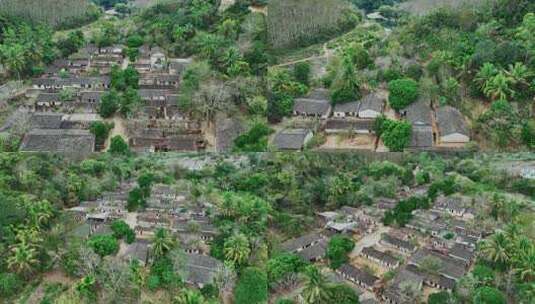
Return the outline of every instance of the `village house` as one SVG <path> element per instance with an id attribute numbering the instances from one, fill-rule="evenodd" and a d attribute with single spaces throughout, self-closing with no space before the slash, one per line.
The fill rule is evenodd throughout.
<path id="1" fill-rule="evenodd" d="M 198 239 L 204 241 L 209 241 L 214 239 L 218 232 L 214 225 L 208 222 L 189 220 L 178 219 L 173 222 L 172 230 L 179 234 L 187 234 L 194 235 Z"/>
<path id="2" fill-rule="evenodd" d="M 422 100 L 418 100 L 407 107 L 400 112 L 402 117 L 403 117 L 412 124 L 413 130 L 409 147 L 419 149 L 432 147 L 434 142 L 434 135 L 432 127 L 432 110 L 428 102 Z"/>
<path id="3" fill-rule="evenodd" d="M 441 196 L 437 198 L 436 203 L 434 207 L 437 210 L 449 213 L 450 215 L 467 219 L 473 219 L 475 216 L 475 210 L 467 205 L 464 198 L 459 196 Z"/>
<path id="4" fill-rule="evenodd" d="M 358 117 L 364 119 L 375 119 L 383 113 L 385 102 L 386 100 L 380 96 L 376 93 L 371 93 L 367 95 L 359 102 Z"/>
<path id="5" fill-rule="evenodd" d="M 23 139 L 20 147 L 20 151 L 27 152 L 50 152 L 82 156 L 87 156 L 94 152 L 95 144 L 95 136 L 86 130 L 66 129 L 35 129 L 28 132 Z"/>
<path id="6" fill-rule="evenodd" d="M 449 106 L 444 106 L 436 110 L 436 120 L 438 128 L 439 138 L 439 143 L 450 144 L 468 143 L 470 140 L 470 134 L 469 130 L 468 125 L 464 117 L 459 110 L 453 107 Z"/>
<path id="7" fill-rule="evenodd" d="M 223 263 L 216 259 L 212 257 L 203 255 L 185 253 L 185 277 L 184 279 L 187 284 L 195 286 L 201 288 L 209 284 L 213 284 L 215 276 L 217 273 L 217 271 L 223 267 Z"/>
<path id="8" fill-rule="evenodd" d="M 167 61 L 169 61 L 168 68 L 168 73 L 170 74 L 177 75 L 181 75 L 192 62 L 192 59 L 188 58 L 184 59 L 178 58 L 172 58 Z"/>
<path id="9" fill-rule="evenodd" d="M 452 247 L 448 249 L 448 255 L 453 258 L 457 259 L 465 263 L 466 266 L 470 265 L 475 257 L 475 251 L 472 247 L 464 245 L 458 243 L 454 243 Z"/>
<path id="10" fill-rule="evenodd" d="M 466 273 L 466 264 L 462 261 L 424 248 L 420 249 L 411 256 L 409 263 L 410 264 L 420 267 L 425 260 L 431 258 L 435 259 L 440 262 L 441 267 L 438 273 L 446 277 L 457 281 L 459 279 Z"/>
<path id="11" fill-rule="evenodd" d="M 424 284 L 432 288 L 435 288 L 451 292 L 454 288 L 456 284 L 455 280 L 445 277 L 439 274 L 435 274 L 427 272 L 421 271 L 417 266 L 413 265 L 406 265 L 405 269 L 422 277 Z"/>
<path id="12" fill-rule="evenodd" d="M 116 55 L 120 55 L 122 56 L 124 48 L 124 46 L 115 44 L 117 45 L 115 45 L 103 47 L 98 48 L 98 54 L 106 54 L 110 55 L 111 54 Z"/>
<path id="13" fill-rule="evenodd" d="M 138 92 L 141 99 L 146 102 L 157 101 L 165 102 L 167 98 L 167 96 L 171 94 L 171 92 L 167 90 L 163 89 L 140 89 Z"/>
<path id="14" fill-rule="evenodd" d="M 403 286 L 409 284 L 414 286 L 417 290 L 421 290 L 424 282 L 424 278 L 418 273 L 416 273 L 406 268 L 403 268 L 398 272 L 385 289 L 381 295 L 381 299 L 386 303 L 391 304 L 407 304 L 405 299 L 404 290 Z"/>
<path id="15" fill-rule="evenodd" d="M 340 103 L 336 104 L 334 107 L 333 112 L 333 116 L 341 118 L 350 116 L 357 117 L 358 115 L 360 103 L 357 101 L 352 101 L 354 102 Z"/>
<path id="16" fill-rule="evenodd" d="M 137 261 L 143 266 L 148 264 L 151 245 L 150 240 L 141 239 L 137 239 L 131 244 L 127 244 L 124 250 L 119 251 L 119 257 L 128 262 Z"/>
<path id="17" fill-rule="evenodd" d="M 288 240 L 281 244 L 281 249 L 288 252 L 295 253 L 299 252 L 307 248 L 319 243 L 325 238 L 321 234 L 314 232 L 297 238 Z"/>
<path id="18" fill-rule="evenodd" d="M 335 271 L 347 280 L 365 289 L 369 290 L 373 290 L 374 287 L 379 278 L 371 274 L 352 265 L 348 264 L 344 264 Z"/>
<path id="19" fill-rule="evenodd" d="M 230 118 L 218 116 L 216 119 L 215 127 L 216 131 L 215 144 L 215 148 L 216 152 L 227 152 L 231 151 L 234 145 L 234 141 L 240 134 L 244 130 L 244 126 L 242 124 L 239 119 L 234 118 Z"/>
<path id="20" fill-rule="evenodd" d="M 374 122 L 373 120 L 357 119 L 351 120 L 347 119 L 343 119 L 331 118 L 326 121 L 324 129 L 327 134 L 340 134 L 344 133 L 363 134 L 371 134 L 373 131 L 373 126 Z"/>
<path id="21" fill-rule="evenodd" d="M 371 260 L 377 263 L 386 268 L 391 269 L 397 268 L 400 264 L 399 260 L 387 253 L 379 251 L 373 247 L 366 247 L 362 249 L 361 254 L 363 256 L 370 260 Z"/>
<path id="22" fill-rule="evenodd" d="M 175 135 L 160 137 L 162 136 L 139 135 L 141 136 L 134 136 L 129 138 L 129 144 L 133 151 L 140 152 L 192 152 L 201 150 L 205 148 L 205 143 L 203 138 L 198 135 Z"/>
<path id="23" fill-rule="evenodd" d="M 406 254 L 414 252 L 416 250 L 416 246 L 415 246 L 408 241 L 397 238 L 392 236 L 388 234 L 383 234 L 381 237 L 380 243 L 384 245 L 393 247 Z"/>
<path id="24" fill-rule="evenodd" d="M 319 262 L 323 260 L 325 258 L 327 250 L 328 243 L 327 239 L 321 239 L 319 242 L 305 248 L 296 254 L 305 260 L 311 262 Z"/>
<path id="25" fill-rule="evenodd" d="M 296 99 L 294 104 L 293 111 L 294 116 L 313 117 L 317 118 L 326 119 L 329 117 L 331 110 L 331 106 L 328 100 L 318 100 L 302 98 Z"/>
<path id="26" fill-rule="evenodd" d="M 158 74 L 140 74 L 139 84 L 140 88 L 145 89 L 178 89 L 180 81 L 180 75 Z"/>
<path id="27" fill-rule="evenodd" d="M 303 150 L 308 142 L 312 139 L 313 135 L 312 131 L 308 129 L 287 129 L 281 131 L 274 136 L 273 145 L 279 150 Z"/>
<path id="28" fill-rule="evenodd" d="M 45 110 L 51 108 L 55 108 L 61 106 L 62 104 L 61 98 L 59 93 L 40 93 L 37 97 L 35 102 L 35 106 L 36 110 L 40 111 L 41 110 Z"/>

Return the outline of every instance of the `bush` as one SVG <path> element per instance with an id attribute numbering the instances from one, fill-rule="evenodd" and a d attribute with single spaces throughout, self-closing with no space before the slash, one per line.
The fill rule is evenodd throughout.
<path id="1" fill-rule="evenodd" d="M 389 81 L 388 88 L 390 92 L 389 99 L 389 104 L 394 110 L 398 111 L 406 107 L 415 101 L 418 97 L 418 84 L 415 80 L 407 78 Z"/>
<path id="2" fill-rule="evenodd" d="M 111 139 L 110 147 L 109 148 L 109 152 L 113 154 L 120 154 L 125 155 L 129 153 L 129 149 L 128 145 L 120 135 L 117 135 Z"/>
<path id="3" fill-rule="evenodd" d="M 117 253 L 119 249 L 119 245 L 117 240 L 111 235 L 95 235 L 88 240 L 88 245 L 92 248 L 94 252 L 100 255 L 101 257 Z"/>
<path id="4" fill-rule="evenodd" d="M 119 103 L 120 99 L 119 94 L 114 90 L 112 90 L 102 95 L 101 101 L 99 109 L 99 114 L 104 118 L 108 118 L 114 115 L 119 108 Z"/>
<path id="5" fill-rule="evenodd" d="M 334 269 L 339 268 L 342 264 L 346 263 L 348 259 L 347 254 L 351 252 L 355 245 L 354 241 L 344 236 L 335 236 L 329 241 L 326 255 L 330 261 L 330 267 Z"/>
<path id="6" fill-rule="evenodd" d="M 523 142 L 528 148 L 533 149 L 535 148 L 535 119 L 531 119 L 523 124 L 522 130 L 521 133 L 521 137 Z"/>
<path id="7" fill-rule="evenodd" d="M 90 126 L 90 132 L 95 135 L 95 145 L 98 147 L 102 147 L 104 144 L 109 135 L 109 132 L 114 128 L 114 124 L 112 123 L 107 123 L 100 121 L 95 121 L 97 122 L 92 122 Z"/>
<path id="8" fill-rule="evenodd" d="M 268 299 L 268 283 L 267 276 L 266 272 L 258 268 L 250 267 L 243 270 L 235 289 L 235 304 L 255 304 L 266 303 Z"/>
<path id="9" fill-rule="evenodd" d="M 0 273 L 0 294 L 3 298 L 7 298 L 16 294 L 18 290 L 22 287 L 22 282 L 15 273 Z"/>
<path id="10" fill-rule="evenodd" d="M 494 288 L 484 286 L 486 287 L 482 287 L 478 288 L 474 291 L 473 302 L 475 304 L 506 304 L 507 302 L 502 292 Z"/>
<path id="11" fill-rule="evenodd" d="M 130 228 L 128 224 L 121 220 L 117 220 L 111 223 L 111 229 L 115 238 L 120 239 L 125 238 L 125 241 L 129 244 L 133 243 L 135 240 L 135 232 Z"/>
<path id="12" fill-rule="evenodd" d="M 237 137 L 234 142 L 234 150 L 242 152 L 261 152 L 266 151 L 268 143 L 268 135 L 274 131 L 264 123 L 259 122 L 254 124 L 253 126 L 248 132 Z"/>
<path id="13" fill-rule="evenodd" d="M 306 86 L 309 86 L 311 71 L 311 67 L 309 63 L 307 62 L 298 62 L 294 67 L 293 71 L 295 80 Z"/>
<path id="14" fill-rule="evenodd" d="M 384 129 L 382 132 L 382 138 L 383 142 L 387 148 L 391 151 L 396 152 L 402 152 L 409 144 L 411 139 L 412 131 L 412 126 L 408 121 L 403 121 L 387 120 L 384 125 Z"/>
<path id="15" fill-rule="evenodd" d="M 452 303 L 453 299 L 454 300 L 452 295 L 448 292 L 445 291 L 436 293 L 430 295 L 428 300 L 428 304 L 447 304 Z"/>

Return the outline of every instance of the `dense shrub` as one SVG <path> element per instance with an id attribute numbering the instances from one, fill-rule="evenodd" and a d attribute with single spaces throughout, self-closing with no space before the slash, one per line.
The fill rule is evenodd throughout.
<path id="1" fill-rule="evenodd" d="M 347 237 L 343 236 L 334 236 L 329 241 L 326 254 L 329 259 L 331 268 L 336 269 L 340 267 L 340 266 L 348 261 L 348 255 L 353 249 L 355 245 L 354 241 Z"/>
<path id="2" fill-rule="evenodd" d="M 244 269 L 239 279 L 235 289 L 234 295 L 236 304 L 258 304 L 265 303 L 268 299 L 268 283 L 267 276 L 266 272 L 258 268 L 252 267 Z"/>
<path id="3" fill-rule="evenodd" d="M 94 251 L 94 252 L 103 257 L 103 256 L 112 255 L 118 252 L 119 248 L 119 244 L 117 240 L 111 235 L 95 235 L 88 240 L 88 244 Z"/>
<path id="4" fill-rule="evenodd" d="M 418 89 L 418 84 L 415 80 L 407 78 L 403 78 L 405 79 L 400 79 L 389 82 L 388 87 L 390 93 L 389 98 L 389 104 L 394 110 L 398 111 L 406 107 L 412 103 L 417 99 L 419 94 Z"/>

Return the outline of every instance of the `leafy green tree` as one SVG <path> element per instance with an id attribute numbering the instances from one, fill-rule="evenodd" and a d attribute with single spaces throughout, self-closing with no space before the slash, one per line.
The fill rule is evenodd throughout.
<path id="1" fill-rule="evenodd" d="M 485 286 L 483 287 L 478 288 L 474 291 L 473 302 L 475 304 L 506 304 L 507 302 L 505 297 L 502 292 L 494 288 Z"/>
<path id="2" fill-rule="evenodd" d="M 297 62 L 293 69 L 294 77 L 298 82 L 308 87 L 310 82 L 311 70 L 311 65 L 307 62 L 299 62 L 298 64 Z"/>
<path id="3" fill-rule="evenodd" d="M 88 244 L 93 250 L 96 253 L 102 257 L 109 255 L 113 255 L 117 253 L 119 249 L 119 245 L 116 239 L 111 235 L 95 235 L 88 240 Z"/>
<path id="4" fill-rule="evenodd" d="M 384 124 L 384 129 L 381 137 L 386 147 L 388 147 L 390 151 L 395 151 L 399 152 L 404 150 L 409 144 L 411 139 L 412 131 L 412 126 L 409 122 L 403 121 L 387 120 Z"/>
<path id="5" fill-rule="evenodd" d="M 235 300 L 235 304 L 253 304 L 266 303 L 268 299 L 268 282 L 266 272 L 258 268 L 254 267 L 249 267 L 244 269 L 239 279 L 234 292 Z"/>
<path id="6" fill-rule="evenodd" d="M 251 253 L 250 245 L 248 240 L 246 236 L 242 234 L 239 234 L 232 236 L 227 239 L 224 244 L 224 249 L 225 259 L 239 266 L 246 264 L 248 260 Z"/>
<path id="7" fill-rule="evenodd" d="M 234 142 L 234 150 L 242 152 L 262 152 L 267 150 L 268 140 L 268 136 L 274 131 L 270 128 L 264 123 L 258 122 L 253 125 L 249 131 L 237 137 Z"/>
<path id="8" fill-rule="evenodd" d="M 110 143 L 109 152 L 113 154 L 118 154 L 125 155 L 129 153 L 130 151 L 128 145 L 120 135 L 117 135 L 112 138 Z"/>
<path id="9" fill-rule="evenodd" d="M 111 229 L 113 232 L 113 236 L 118 239 L 126 238 L 125 239 L 125 241 L 129 244 L 133 243 L 135 240 L 135 233 L 130 227 L 127 223 L 121 220 L 117 220 L 111 223 Z"/>
<path id="10" fill-rule="evenodd" d="M 348 259 L 348 255 L 353 249 L 355 245 L 354 241 L 344 236 L 334 236 L 329 241 L 326 254 L 330 261 L 330 266 L 334 269 L 339 268 L 342 264 L 346 263 Z"/>
<path id="11" fill-rule="evenodd" d="M 95 135 L 95 142 L 96 146 L 98 146 L 102 147 L 108 137 L 111 130 L 112 128 L 113 130 L 114 124 L 112 123 L 108 123 L 100 121 L 95 121 L 97 122 L 92 122 L 89 129 L 91 133 Z"/>
<path id="12" fill-rule="evenodd" d="M 328 287 L 329 293 L 331 297 L 328 303 L 331 304 L 360 304 L 359 297 L 355 290 L 349 286 L 345 284 L 336 284 Z"/>
<path id="13" fill-rule="evenodd" d="M 342 68 L 341 72 L 338 76 L 333 82 L 330 89 L 331 91 L 331 100 L 333 104 L 349 102 L 357 100 L 360 96 L 360 85 L 357 78 L 354 65 L 351 58 L 347 55 L 344 55 L 342 61 Z"/>
<path id="14" fill-rule="evenodd" d="M 142 101 L 140 96 L 139 95 L 137 90 L 133 88 L 127 88 L 125 92 L 123 94 L 120 99 L 119 106 L 119 112 L 124 116 L 122 117 L 127 117 L 132 113 L 134 112 L 134 108 L 139 105 L 140 105 Z"/>
<path id="15" fill-rule="evenodd" d="M 81 30 L 77 30 L 69 33 L 66 38 L 58 40 L 57 46 L 61 53 L 62 57 L 66 57 L 76 52 L 84 45 L 85 41 L 84 35 Z"/>
<path id="16" fill-rule="evenodd" d="M 389 82 L 388 87 L 390 93 L 389 98 L 389 104 L 394 110 L 398 111 L 406 107 L 415 101 L 416 101 L 419 95 L 419 88 L 418 84 L 415 80 L 407 78 L 394 80 Z"/>
<path id="17" fill-rule="evenodd" d="M 303 259 L 298 256 L 294 254 L 284 253 L 270 259 L 267 264 L 267 271 L 269 282 L 274 283 L 282 282 L 284 286 L 287 281 L 292 281 L 296 274 L 303 270 L 307 263 Z"/>
<path id="18" fill-rule="evenodd" d="M 492 286 L 493 283 L 495 278 L 494 271 L 489 267 L 482 265 L 476 265 L 473 270 L 472 273 L 475 279 L 479 281 L 481 285 Z"/>
<path id="19" fill-rule="evenodd" d="M 200 292 L 190 289 L 184 289 L 179 295 L 174 298 L 173 303 L 176 304 L 203 304 L 208 303 Z"/>
<path id="20" fill-rule="evenodd" d="M 101 98 L 101 102 L 99 108 L 99 114 L 104 118 L 108 118 L 114 115 L 115 113 L 119 108 L 119 105 L 120 97 L 116 90 L 111 90 L 111 91 L 104 93 Z"/>

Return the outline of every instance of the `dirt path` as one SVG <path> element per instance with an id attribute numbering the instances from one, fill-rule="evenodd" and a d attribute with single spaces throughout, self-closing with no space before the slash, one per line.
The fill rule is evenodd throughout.
<path id="1" fill-rule="evenodd" d="M 124 120 L 118 117 L 115 117 L 110 121 L 114 123 L 114 128 L 111 130 L 109 135 L 105 142 L 105 150 L 106 152 L 109 148 L 111 139 L 115 136 L 120 135 L 124 140 L 128 142 L 128 138 L 126 128 L 124 122 Z M 110 122 L 109 119 L 108 122 Z"/>

